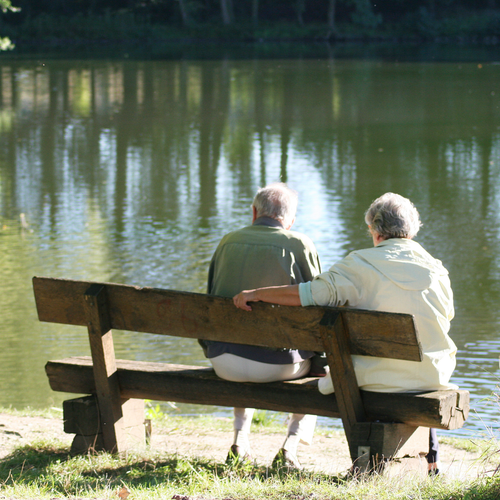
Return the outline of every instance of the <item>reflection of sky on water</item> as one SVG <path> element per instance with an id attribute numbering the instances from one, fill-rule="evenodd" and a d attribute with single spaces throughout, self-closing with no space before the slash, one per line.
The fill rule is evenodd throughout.
<path id="1" fill-rule="evenodd" d="M 462 388 L 471 391 L 471 408 L 470 421 L 463 430 L 454 432 L 458 434 L 471 434 L 474 430 L 479 429 L 487 435 L 491 434 L 500 439 L 500 410 L 499 406 L 500 388 L 500 340 L 486 340 L 478 342 L 467 342 L 459 352 L 457 358 L 457 369 L 452 381 Z"/>

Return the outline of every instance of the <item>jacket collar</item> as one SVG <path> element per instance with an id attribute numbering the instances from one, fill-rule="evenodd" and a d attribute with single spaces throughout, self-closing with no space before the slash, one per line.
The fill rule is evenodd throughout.
<path id="1" fill-rule="evenodd" d="M 268 226 L 273 227 L 284 228 L 281 222 L 277 220 L 270 217 L 264 216 L 258 218 L 254 221 L 252 225 L 263 226 Z"/>

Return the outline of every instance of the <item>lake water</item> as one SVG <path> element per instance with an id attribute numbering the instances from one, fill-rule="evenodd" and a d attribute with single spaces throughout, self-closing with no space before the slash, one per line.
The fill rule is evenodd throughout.
<path id="1" fill-rule="evenodd" d="M 458 366 L 452 381 L 471 391 L 474 412 L 465 428 L 453 434 L 464 436 L 498 430 L 500 408 L 493 394 L 499 392 L 500 306 L 500 62 L 484 60 L 401 61 L 394 58 L 246 58 L 150 60 L 102 59 L 72 60 L 3 56 L 0 60 L 0 405 L 19 408 L 58 405 L 69 396 L 51 392 L 43 369 L 46 360 L 89 353 L 86 329 L 39 323 L 36 314 L 30 280 L 33 275 L 125 283 L 204 293 L 209 260 L 222 235 L 250 223 L 252 197 L 259 186 L 282 179 L 299 192 L 300 202 L 295 229 L 309 235 L 316 243 L 324 270 L 353 249 L 371 246 L 362 216 L 372 200 L 388 190 L 410 197 L 420 211 L 424 226 L 416 239 L 448 267 L 455 295 L 456 315 L 450 332 L 458 347 Z M 196 342 L 116 332 L 115 341 L 120 358 L 207 364 Z M 209 412 L 229 415 L 229 410 L 180 405 L 179 413 Z"/>

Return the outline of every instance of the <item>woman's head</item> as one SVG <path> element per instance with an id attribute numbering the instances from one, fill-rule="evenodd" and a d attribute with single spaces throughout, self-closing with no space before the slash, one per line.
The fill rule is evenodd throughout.
<path id="1" fill-rule="evenodd" d="M 376 199 L 371 205 L 365 214 L 365 221 L 372 232 L 378 234 L 382 239 L 399 238 L 406 238 L 411 239 L 415 237 L 422 225 L 420 220 L 418 211 L 410 200 L 394 193 L 389 192 Z"/>

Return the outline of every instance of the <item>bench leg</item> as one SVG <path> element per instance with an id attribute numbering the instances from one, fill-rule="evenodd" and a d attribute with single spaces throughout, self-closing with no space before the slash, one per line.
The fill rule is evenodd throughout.
<path id="1" fill-rule="evenodd" d="M 101 421 L 97 399 L 95 395 L 63 401 L 64 431 L 70 434 L 76 434 L 71 447 L 71 454 L 73 455 L 106 450 L 102 432 Z M 122 409 L 124 421 L 124 432 L 126 440 L 126 449 L 140 449 L 145 447 L 146 431 L 144 417 L 145 400 L 134 399 L 122 400 Z"/>
<path id="2" fill-rule="evenodd" d="M 428 452 L 429 440 L 429 428 L 416 427 L 405 424 L 396 423 L 364 422 L 355 424 L 349 439 L 349 446 L 354 468 L 359 471 L 382 471 L 386 463 L 395 458 L 406 456 L 417 457 Z"/>

